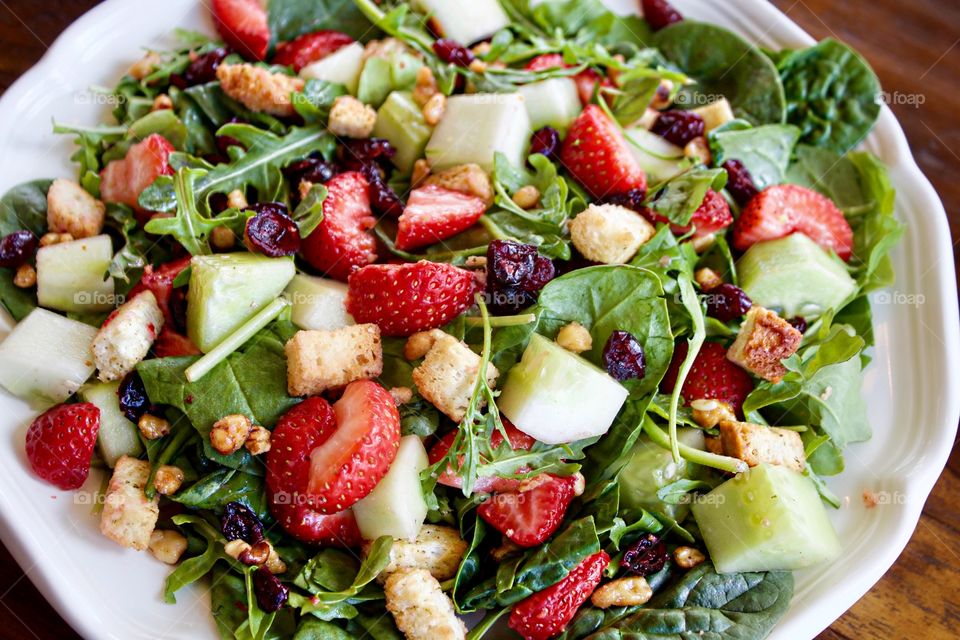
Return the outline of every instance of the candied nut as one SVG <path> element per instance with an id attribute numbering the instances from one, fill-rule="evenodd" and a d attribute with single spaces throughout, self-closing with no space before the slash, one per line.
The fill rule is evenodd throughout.
<path id="1" fill-rule="evenodd" d="M 150 440 L 155 440 L 167 435 L 170 431 L 171 427 L 170 423 L 165 419 L 148 413 L 141 416 L 138 422 L 138 428 L 145 439 Z"/>
<path id="2" fill-rule="evenodd" d="M 68 233 L 59 233 L 51 232 L 45 234 L 40 238 L 39 245 L 40 247 L 44 247 L 73 241 L 74 237 Z"/>
<path id="3" fill-rule="evenodd" d="M 251 548 L 251 545 L 242 539 L 235 539 L 224 544 L 224 552 L 231 557 L 239 561 L 241 555 L 249 549 Z"/>
<path id="4" fill-rule="evenodd" d="M 150 51 L 141 59 L 133 64 L 128 70 L 128 74 L 137 80 L 142 80 L 149 76 L 162 62 L 161 56 L 156 52 Z"/>
<path id="5" fill-rule="evenodd" d="M 426 123 L 431 126 L 437 125 L 444 115 L 446 108 L 446 97 L 443 93 L 437 92 L 430 97 L 423 107 L 423 116 Z"/>
<path id="6" fill-rule="evenodd" d="M 412 94 L 413 99 L 415 103 L 422 107 L 426 104 L 431 97 L 439 91 L 435 78 L 431 69 L 426 66 L 422 66 L 418 71 L 416 76 L 415 85 Z"/>
<path id="7" fill-rule="evenodd" d="M 314 185 L 314 183 L 310 181 L 306 180 L 301 180 L 298 186 L 298 190 L 301 201 L 302 200 L 306 199 Z"/>
<path id="8" fill-rule="evenodd" d="M 174 108 L 174 104 L 171 98 L 166 94 L 159 94 L 154 100 L 151 107 L 151 112 L 166 110 L 171 110 Z"/>
<path id="9" fill-rule="evenodd" d="M 248 566 L 258 566 L 266 563 L 271 551 L 271 546 L 268 541 L 263 540 L 249 547 L 240 552 L 237 559 L 242 563 Z"/>
<path id="10" fill-rule="evenodd" d="M 703 291 L 709 291 L 724 283 L 721 276 L 713 270 L 705 267 L 696 271 L 693 278 Z"/>
<path id="11" fill-rule="evenodd" d="M 228 250 L 234 247 L 236 242 L 236 237 L 233 231 L 224 225 L 220 225 L 213 228 L 211 232 L 210 241 L 214 248 L 221 250 Z"/>
<path id="12" fill-rule="evenodd" d="M 684 153 L 685 157 L 695 159 L 704 164 L 709 166 L 711 159 L 711 155 L 708 142 L 705 136 L 698 136 L 689 141 L 684 148 Z"/>
<path id="13" fill-rule="evenodd" d="M 17 269 L 13 281 L 14 285 L 19 288 L 29 288 L 35 285 L 37 281 L 37 274 L 35 268 L 29 264 L 22 264 Z"/>
<path id="14" fill-rule="evenodd" d="M 170 465 L 161 465 L 157 470 L 154 477 L 154 486 L 158 493 L 162 495 L 169 496 L 177 492 L 183 483 L 184 477 L 184 473 L 180 468 Z"/>
<path id="15" fill-rule="evenodd" d="M 245 442 L 245 446 L 252 456 L 260 455 L 269 451 L 271 447 L 271 431 L 261 426 L 257 425 L 252 427 L 250 433 Z"/>
<path id="16" fill-rule="evenodd" d="M 471 50 L 474 55 L 478 57 L 484 56 L 489 53 L 492 48 L 491 42 L 484 41 L 474 46 Z"/>
<path id="17" fill-rule="evenodd" d="M 463 267 L 466 269 L 486 269 L 487 265 L 487 257 L 485 256 L 475 255 L 477 256 L 468 256 L 464 262 Z"/>
<path id="18" fill-rule="evenodd" d="M 213 425 L 210 434 L 210 442 L 214 449 L 222 455 L 231 455 L 240 449 L 244 444 L 249 436 L 253 426 L 249 418 L 241 414 L 234 414 L 223 417 Z"/>
<path id="19" fill-rule="evenodd" d="M 700 254 L 710 249 L 714 244 L 716 240 L 716 235 L 712 233 L 707 235 L 699 237 L 694 237 L 690 242 L 696 253 Z"/>
<path id="20" fill-rule="evenodd" d="M 176 564 L 186 550 L 188 545 L 186 537 L 177 531 L 156 529 L 151 533 L 148 548 L 153 556 L 164 563 L 172 565 Z"/>
<path id="21" fill-rule="evenodd" d="M 665 109 L 671 105 L 671 96 L 675 85 L 670 79 L 662 79 L 650 104 L 650 108 L 657 110 Z"/>
<path id="22" fill-rule="evenodd" d="M 287 571 L 287 566 L 272 546 L 270 545 L 269 554 L 264 566 L 273 574 L 281 574 Z"/>
<path id="23" fill-rule="evenodd" d="M 731 405 L 725 402 L 713 399 L 698 399 L 692 401 L 690 404 L 693 420 L 703 428 L 708 429 L 713 428 L 723 421 L 736 421 L 736 416 Z"/>
<path id="24" fill-rule="evenodd" d="M 636 576 L 630 576 L 611 581 L 596 589 L 591 597 L 591 603 L 598 608 L 605 609 L 611 607 L 635 606 L 644 604 L 650 600 L 653 594 L 652 589 L 644 577 Z"/>
<path id="25" fill-rule="evenodd" d="M 412 400 L 413 394 L 412 390 L 408 387 L 392 387 L 389 392 L 398 406 L 408 403 Z"/>
<path id="26" fill-rule="evenodd" d="M 514 203 L 521 208 L 527 210 L 536 207 L 540 200 L 541 195 L 539 190 L 534 185 L 527 185 L 518 190 L 512 197 Z"/>
<path id="27" fill-rule="evenodd" d="M 411 177 L 411 186 L 414 187 L 418 186 L 430 176 L 431 170 L 429 163 L 424 159 L 418 159 L 414 164 Z"/>
<path id="28" fill-rule="evenodd" d="M 557 343 L 565 349 L 574 353 L 582 353 L 592 349 L 592 337 L 588 330 L 580 324 L 576 322 L 571 322 L 563 327 L 558 333 L 556 339 Z"/>
<path id="29" fill-rule="evenodd" d="M 487 70 L 488 66 L 486 62 L 482 60 L 478 59 L 474 59 L 469 65 L 469 69 L 475 73 L 482 74 Z"/>
<path id="30" fill-rule="evenodd" d="M 705 561 L 705 555 L 699 550 L 695 548 L 686 546 L 679 546 L 674 552 L 674 558 L 677 565 L 684 569 L 692 569 Z"/>
<path id="31" fill-rule="evenodd" d="M 436 335 L 431 331 L 424 331 L 413 334 L 409 337 L 404 347 L 404 357 L 410 361 L 419 359 L 425 356 L 436 341 Z"/>
<path id="32" fill-rule="evenodd" d="M 227 206 L 230 208 L 241 209 L 246 209 L 249 205 L 245 193 L 241 190 L 237 189 L 230 192 L 227 196 Z"/>

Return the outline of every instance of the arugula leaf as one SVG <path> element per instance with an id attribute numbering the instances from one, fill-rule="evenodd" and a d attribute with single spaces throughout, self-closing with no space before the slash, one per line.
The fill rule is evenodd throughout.
<path id="1" fill-rule="evenodd" d="M 708 190 L 720 191 L 725 185 L 727 180 L 727 172 L 721 168 L 696 167 L 682 173 L 666 182 L 647 196 L 645 204 L 652 207 L 656 212 L 668 218 L 671 223 L 682 226 L 689 225 L 694 214 L 703 202 Z"/>
<path id="2" fill-rule="evenodd" d="M 377 37 L 377 32 L 351 0 L 271 0 L 268 10 L 268 22 L 274 42 L 288 41 L 307 33 L 325 29 L 343 32 L 358 40 L 366 41 Z"/>
<path id="3" fill-rule="evenodd" d="M 110 275 L 117 280 L 130 284 L 131 280 L 129 272 L 143 269 L 148 264 L 147 253 L 157 244 L 148 238 L 144 230 L 139 226 L 132 210 L 128 206 L 114 203 L 109 203 L 106 209 L 106 226 L 112 229 L 121 237 L 123 244 L 120 250 L 114 255 L 109 268 Z"/>
<path id="4" fill-rule="evenodd" d="M 312 186 L 306 196 L 295 209 L 293 217 L 299 228 L 301 238 L 305 238 L 313 232 L 323 219 L 323 205 L 328 193 L 327 187 L 318 184 Z"/>
<path id="5" fill-rule="evenodd" d="M 223 559 L 229 562 L 231 558 L 224 553 L 222 546 L 225 541 L 218 531 L 211 526 L 208 522 L 199 516 L 180 515 L 172 517 L 173 523 L 181 527 L 189 525 L 204 537 L 207 545 L 205 551 L 199 555 L 182 561 L 172 573 L 168 576 L 165 584 L 164 595 L 165 601 L 170 604 L 176 604 L 175 593 L 184 587 L 199 580 L 210 572 L 217 561 Z"/>
<path id="6" fill-rule="evenodd" d="M 325 549 L 308 562 L 294 580 L 295 585 L 313 594 L 308 599 L 298 594 L 291 594 L 290 604 L 304 614 L 310 614 L 325 620 L 340 618 L 352 618 L 357 615 L 356 604 L 364 601 L 383 599 L 382 590 L 378 587 L 367 588 L 390 562 L 390 550 L 394 540 L 388 536 L 383 536 L 374 541 L 368 554 L 358 568 L 350 554 L 336 549 Z"/>
<path id="7" fill-rule="evenodd" d="M 294 93 L 292 101 L 294 108 L 307 124 L 326 126 L 330 110 L 337 98 L 347 94 L 346 87 L 341 84 L 315 79 L 310 79 L 306 83 L 302 92 Z"/>
<path id="8" fill-rule="evenodd" d="M 732 128 L 724 127 L 711 132 L 708 136 L 714 164 L 718 167 L 731 158 L 738 160 L 745 165 L 758 189 L 784 182 L 794 147 L 800 135 L 800 130 L 792 125 L 773 124 L 746 128 Z"/>

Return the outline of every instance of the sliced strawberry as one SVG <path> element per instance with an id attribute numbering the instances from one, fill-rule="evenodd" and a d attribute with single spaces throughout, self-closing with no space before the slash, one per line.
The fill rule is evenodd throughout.
<path id="1" fill-rule="evenodd" d="M 312 63 L 328 56 L 345 46 L 354 42 L 353 38 L 341 32 L 330 30 L 322 30 L 316 32 L 303 35 L 291 41 L 280 44 L 277 48 L 273 58 L 273 63 L 278 65 L 291 66 L 297 72 Z"/>
<path id="2" fill-rule="evenodd" d="M 435 263 L 424 260 L 413 264 L 382 264 L 370 265 L 355 272 L 349 279 L 349 289 L 346 305 L 348 311 L 358 323 L 376 323 L 384 334 L 394 336 L 407 336 L 417 332 L 441 327 L 456 318 L 473 304 L 477 283 L 472 272 L 444 263 Z"/>
<path id="3" fill-rule="evenodd" d="M 259 0 L 212 0 L 211 7 L 216 27 L 220 35 L 232 48 L 245 57 L 257 60 L 265 60 L 271 37 L 266 10 Z"/>
<path id="4" fill-rule="evenodd" d="M 28 429 L 26 436 L 26 454 L 33 470 L 38 476 L 63 490 L 79 489 L 87 479 L 100 424 L 100 410 L 96 405 L 89 403 L 77 404 L 60 404 L 48 410 L 35 419 Z"/>
<path id="5" fill-rule="evenodd" d="M 486 522 L 505 535 L 509 540 L 522 547 L 531 547 L 541 544 L 555 532 L 560 525 L 572 500 L 583 491 L 584 477 L 578 473 L 572 476 L 564 477 L 544 474 L 523 482 L 517 491 L 497 493 L 478 507 L 478 513 Z"/>
<path id="6" fill-rule="evenodd" d="M 123 159 L 110 161 L 102 171 L 100 189 L 102 199 L 106 202 L 122 203 L 142 212 L 138 202 L 139 195 L 161 175 L 172 175 L 174 171 L 169 162 L 169 156 L 176 150 L 172 144 L 159 134 L 152 134 L 130 148 Z"/>
<path id="7" fill-rule="evenodd" d="M 278 503 L 271 499 L 270 504 L 271 512 L 281 526 L 288 534 L 304 543 L 322 546 L 359 547 L 363 541 L 352 510 L 348 509 L 336 514 L 324 515 L 303 504 Z"/>
<path id="8" fill-rule="evenodd" d="M 181 334 L 165 325 L 161 330 L 156 340 L 153 345 L 153 351 L 156 357 L 160 358 L 198 355 L 202 354 L 198 347 L 186 336 Z"/>
<path id="9" fill-rule="evenodd" d="M 843 214 L 830 199 L 815 191 L 798 185 L 777 185 L 768 187 L 751 199 L 735 223 L 733 230 L 733 246 L 742 252 L 757 242 L 781 238 L 796 232 L 803 233 L 825 249 L 834 251 L 843 261 L 849 261 L 852 255 L 853 241 L 853 232 Z"/>
<path id="10" fill-rule="evenodd" d="M 561 150 L 561 163 L 594 198 L 600 199 L 615 194 L 622 194 L 635 189 L 645 190 L 647 186 L 646 175 L 638 164 L 621 132 L 597 105 L 588 105 L 572 125 Z"/>
<path id="11" fill-rule="evenodd" d="M 586 105 L 591 102 L 598 83 L 603 87 L 615 87 L 614 83 L 607 77 L 603 77 L 593 69 L 587 69 L 573 76 L 582 104 Z M 529 61 L 525 67 L 527 71 L 536 72 L 559 67 L 569 68 L 571 65 L 565 63 L 561 53 L 539 55 Z"/>
<path id="12" fill-rule="evenodd" d="M 603 550 L 586 558 L 559 582 L 523 600 L 514 606 L 510 616 L 508 626 L 522 636 L 526 640 L 547 640 L 561 633 L 579 609 L 591 595 L 600 583 L 603 573 L 610 561 L 608 554 Z"/>
<path id="13" fill-rule="evenodd" d="M 561 67 L 567 67 L 562 54 L 557 53 L 539 55 L 530 60 L 525 67 L 525 71 L 537 72 L 549 69 Z"/>
<path id="14" fill-rule="evenodd" d="M 671 225 L 672 232 L 678 235 L 686 235 L 691 229 L 695 228 L 693 237 L 698 238 L 705 237 L 722 230 L 731 225 L 734 220 L 729 205 L 722 195 L 712 190 L 708 190 L 703 202 L 693 214 L 690 225 L 685 226 Z M 668 219 L 652 210 L 648 209 L 646 215 L 653 222 L 669 223 Z"/>
<path id="15" fill-rule="evenodd" d="M 523 481 L 495 476 L 479 476 L 474 485 L 474 490 L 481 493 L 504 492 L 516 491 Z M 536 441 L 531 437 L 520 431 L 506 419 L 502 417 L 504 429 L 507 434 L 510 448 L 514 450 L 529 450 Z M 436 463 L 445 456 L 454 442 L 456 435 L 454 431 L 447 434 L 430 449 L 429 456 L 429 461 L 431 465 Z M 439 484 L 456 488 L 461 488 L 463 484 L 462 479 L 450 465 L 438 478 Z M 498 430 L 494 430 L 490 439 L 492 448 L 497 449 L 504 441 L 503 435 Z M 519 472 L 524 472 L 527 468 L 520 468 Z"/>
<path id="16" fill-rule="evenodd" d="M 268 491 L 273 501 L 280 504 L 291 504 L 304 501 L 298 498 L 309 482 L 310 454 L 314 448 L 326 440 L 336 428 L 336 420 L 333 407 L 322 397 L 310 397 L 292 408 L 278 420 L 271 437 L 271 448 L 266 457 L 266 480 Z"/>
<path id="17" fill-rule="evenodd" d="M 346 282 L 354 271 L 376 260 L 376 240 L 369 230 L 377 224 L 371 210 L 367 181 L 360 172 L 347 172 L 336 176 L 327 182 L 328 194 L 323 206 L 323 220 L 311 234 L 303 240 L 301 251 L 305 259 L 311 266 L 324 272 L 331 277 Z"/>
<path id="18" fill-rule="evenodd" d="M 480 198 L 434 185 L 428 185 L 411 191 L 405 210 L 400 217 L 396 242 L 397 248 L 405 251 L 431 245 L 456 235 L 474 225 L 486 210 L 486 203 Z"/>
<path id="19" fill-rule="evenodd" d="M 681 394 L 685 402 L 701 399 L 716 399 L 730 404 L 741 417 L 743 402 L 754 386 L 752 379 L 746 371 L 726 358 L 726 350 L 721 344 L 714 342 L 705 342 L 699 352 L 685 381 Z M 689 350 L 686 342 L 681 342 L 676 347 L 672 362 L 660 385 L 660 392 L 670 394 L 675 387 L 680 367 Z"/>
<path id="20" fill-rule="evenodd" d="M 326 432 L 315 443 L 310 455 L 309 479 L 305 490 L 311 504 L 320 514 L 334 514 L 348 508 L 370 493 L 386 474 L 398 451 L 400 435 L 400 418 L 394 399 L 382 386 L 369 379 L 349 383 L 341 397 L 333 406 L 336 422 L 335 430 Z"/>

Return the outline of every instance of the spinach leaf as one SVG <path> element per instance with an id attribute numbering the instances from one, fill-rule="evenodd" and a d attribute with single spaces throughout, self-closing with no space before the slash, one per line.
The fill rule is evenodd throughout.
<path id="1" fill-rule="evenodd" d="M 346 631 L 329 622 L 314 618 L 304 618 L 301 622 L 292 640 L 354 640 L 355 637 Z"/>
<path id="2" fill-rule="evenodd" d="M 13 269 L 0 268 L 0 302 L 15 321 L 19 322 L 38 306 L 35 289 L 23 289 L 14 285 L 13 280 L 15 273 Z"/>
<path id="3" fill-rule="evenodd" d="M 861 56 L 845 44 L 829 38 L 812 47 L 783 55 L 778 64 L 787 101 L 787 121 L 801 128 L 801 139 L 804 143 L 844 153 L 859 144 L 871 130 L 880 113 L 880 83 L 875 73 Z"/>
<path id="4" fill-rule="evenodd" d="M 313 594 L 310 598 L 304 598 L 298 594 L 291 594 L 291 605 L 299 609 L 304 614 L 310 614 L 325 620 L 340 618 L 353 618 L 358 614 L 355 605 L 368 600 L 380 600 L 383 596 L 382 589 L 371 584 L 389 562 L 393 540 L 388 536 L 377 538 L 359 568 L 351 555 L 337 549 L 325 549 L 308 562 L 294 580 L 295 585 Z"/>
<path id="5" fill-rule="evenodd" d="M 323 204 L 328 194 L 327 188 L 323 185 L 315 185 L 311 187 L 306 196 L 295 209 L 293 217 L 298 226 L 301 238 L 305 238 L 313 232 L 323 219 Z"/>
<path id="6" fill-rule="evenodd" d="M 293 95 L 293 106 L 297 112 L 307 124 L 326 126 L 330 110 L 337 98 L 347 94 L 346 86 L 339 84 L 315 79 L 311 79 L 306 82 L 304 90 Z"/>
<path id="7" fill-rule="evenodd" d="M 745 165 L 758 189 L 784 182 L 793 151 L 801 132 L 796 126 L 773 124 L 753 128 L 717 130 L 709 134 L 710 145 L 715 165 L 721 165 L 729 159 L 739 160 Z"/>
<path id="8" fill-rule="evenodd" d="M 265 491 L 265 484 L 262 477 L 232 469 L 220 469 L 203 477 L 190 486 L 176 492 L 170 499 L 192 509 L 210 510 L 219 515 L 229 502 L 239 502 L 247 506 L 262 519 L 269 516 Z"/>
<path id="9" fill-rule="evenodd" d="M 210 572 L 218 560 L 223 559 L 230 561 L 222 547 L 224 540 L 218 531 L 202 518 L 197 516 L 181 515 L 173 517 L 173 523 L 179 526 L 189 525 L 203 536 L 206 540 L 206 550 L 201 554 L 183 561 L 178 566 L 168 577 L 165 584 L 164 595 L 166 602 L 172 604 L 176 602 L 175 593 L 184 587 L 199 580 Z"/>
<path id="10" fill-rule="evenodd" d="M 211 611 L 221 640 L 236 640 L 235 632 L 246 622 L 246 587 L 244 578 L 224 566 L 219 565 L 213 568 L 210 593 L 211 601 Z"/>
<path id="11" fill-rule="evenodd" d="M 114 255 L 109 268 L 109 274 L 117 280 L 132 285 L 130 272 L 138 272 L 148 264 L 147 253 L 156 246 L 155 242 L 150 240 L 145 232 L 138 223 L 131 208 L 125 205 L 110 203 L 106 209 L 106 227 L 113 230 L 119 236 L 122 241 L 121 249 Z"/>
<path id="12" fill-rule="evenodd" d="M 0 237 L 5 236 L 19 230 L 30 230 L 34 235 L 41 236 L 45 233 L 47 226 L 47 192 L 53 180 L 36 180 L 17 185 L 7 191 L 0 201 Z"/>
<path id="13" fill-rule="evenodd" d="M 647 202 L 656 212 L 668 218 L 671 223 L 682 226 L 689 225 L 693 215 L 703 202 L 708 190 L 720 191 L 727 182 L 727 172 L 722 168 L 713 168 L 695 167 L 671 179 L 648 195 Z"/>
<path id="14" fill-rule="evenodd" d="M 658 31 L 652 39 L 666 58 L 695 80 L 695 84 L 681 88 L 676 103 L 692 108 L 705 105 L 722 95 L 730 102 L 735 114 L 755 125 L 784 122 L 786 107 L 783 88 L 778 71 L 770 60 L 758 49 L 740 37 L 719 26 L 685 20 Z"/>
<path id="15" fill-rule="evenodd" d="M 358 40 L 366 41 L 377 36 L 376 31 L 351 0 L 271 0 L 268 10 L 268 22 L 274 42 L 287 41 L 304 34 L 324 29 L 334 30 L 343 32 Z"/>
<path id="16" fill-rule="evenodd" d="M 487 525 L 477 514 L 476 510 L 472 510 L 469 514 L 461 519 L 460 532 L 462 538 L 469 541 L 468 547 L 459 566 L 454 579 L 451 596 L 459 613 L 472 613 L 476 608 L 465 608 L 460 597 L 465 594 L 468 585 L 481 573 L 483 566 L 483 556 L 480 547 L 486 537 L 488 530 Z"/>

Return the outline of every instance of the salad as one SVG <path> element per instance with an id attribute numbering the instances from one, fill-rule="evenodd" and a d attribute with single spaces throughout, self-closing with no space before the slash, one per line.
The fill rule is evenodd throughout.
<path id="1" fill-rule="evenodd" d="M 185 586 L 204 580 L 221 638 L 421 639 L 519 637 L 529 640 L 709 637 L 764 639 L 789 608 L 795 571 L 831 562 L 842 550 L 827 513 L 841 504 L 823 478 L 843 472 L 845 448 L 872 435 L 860 389 L 873 338 L 869 293 L 894 281 L 887 253 L 903 231 L 893 214 L 894 192 L 882 162 L 858 147 L 880 115 L 878 79 L 857 52 L 832 39 L 801 50 L 765 51 L 718 26 L 686 19 L 664 0 L 643 0 L 642 17 L 613 15 L 599 0 L 212 1 L 212 17 L 221 39 L 179 31 L 180 49 L 146 52 L 111 91 L 112 122 L 89 128 L 55 122 L 56 132 L 75 137 L 77 175 L 16 185 L 0 200 L 0 302 L 19 324 L 0 345 L 0 385 L 44 409 L 26 432 L 25 453 L 35 475 L 63 490 L 96 492 L 94 516 L 104 537 L 172 565 L 163 593 L 170 604 Z M 105 469 L 99 489 L 89 469 Z"/>

